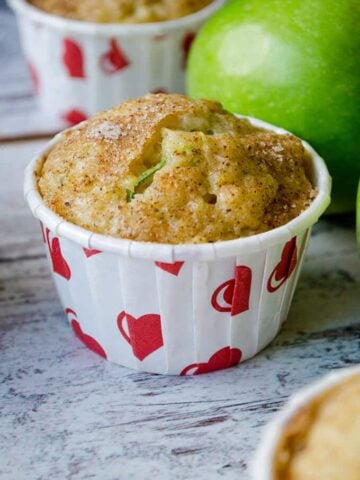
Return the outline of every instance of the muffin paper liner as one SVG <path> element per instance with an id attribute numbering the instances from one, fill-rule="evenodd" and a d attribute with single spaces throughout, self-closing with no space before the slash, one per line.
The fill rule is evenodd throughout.
<path id="1" fill-rule="evenodd" d="M 274 474 L 273 468 L 275 459 L 276 449 L 284 429 L 288 423 L 294 416 L 298 410 L 325 392 L 353 375 L 360 375 L 360 365 L 351 367 L 334 370 L 323 377 L 319 380 L 302 389 L 290 397 L 285 406 L 278 412 L 270 423 L 266 427 L 259 447 L 251 466 L 253 480 L 274 480 L 273 474 Z"/>
<path id="2" fill-rule="evenodd" d="M 37 190 L 35 173 L 41 164 L 47 151 L 63 137 L 60 133 L 27 168 L 25 178 L 25 196 L 33 213 L 40 221 L 47 253 L 59 295 L 69 321 L 76 335 L 91 349 L 109 360 L 137 370 L 166 374 L 190 375 L 204 373 L 232 366 L 253 356 L 275 337 L 287 315 L 309 238 L 311 227 L 329 204 L 330 178 L 323 160 L 304 142 L 305 147 L 311 155 L 310 174 L 319 193 L 308 209 L 286 225 L 265 233 L 249 237 L 209 244 L 183 245 L 156 244 L 119 239 L 92 233 L 63 220 L 45 206 Z M 253 124 L 280 133 L 284 131 L 250 118 Z"/>
<path id="3" fill-rule="evenodd" d="M 64 125 L 74 125 L 99 111 L 104 110 L 129 98 L 141 96 L 149 92 L 175 92 L 182 93 L 184 89 L 184 77 L 187 55 L 196 33 L 205 21 L 223 4 L 225 0 L 216 0 L 211 4 L 198 12 L 176 20 L 146 24 L 98 24 L 71 20 L 48 14 L 28 4 L 26 0 L 8 0 L 9 5 L 16 11 L 24 54 L 28 64 L 36 93 L 45 112 L 56 118 Z"/>

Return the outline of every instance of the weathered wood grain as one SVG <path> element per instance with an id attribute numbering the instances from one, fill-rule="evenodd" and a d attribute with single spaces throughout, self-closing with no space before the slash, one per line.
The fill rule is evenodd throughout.
<path id="1" fill-rule="evenodd" d="M 71 332 L 63 315 L 47 268 L 39 228 L 22 199 L 22 172 L 26 163 L 44 142 L 8 144 L 0 148 L 0 176 L 2 183 L 0 198 L 0 404 L 1 425 L 0 446 L 0 478 L 5 480 L 86 480 L 138 480 L 249 479 L 248 466 L 261 434 L 261 428 L 291 393 L 331 369 L 360 362 L 360 263 L 355 248 L 354 230 L 352 217 L 321 221 L 315 229 L 288 321 L 279 337 L 255 359 L 229 370 L 196 377 L 179 378 L 140 374 L 106 362 L 83 347 Z"/>

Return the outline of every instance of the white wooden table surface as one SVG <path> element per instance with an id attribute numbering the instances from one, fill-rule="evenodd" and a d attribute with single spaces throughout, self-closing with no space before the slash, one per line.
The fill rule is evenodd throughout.
<path id="1" fill-rule="evenodd" d="M 360 261 L 356 252 L 353 216 L 320 221 L 315 229 L 288 321 L 279 337 L 264 351 L 254 359 L 229 370 L 195 377 L 178 378 L 140 374 L 106 362 L 85 348 L 71 333 L 58 301 L 46 262 L 38 224 L 32 217 L 22 197 L 22 179 L 24 167 L 34 153 L 43 146 L 44 141 L 0 143 L 0 364 L 0 480 L 7 480 L 133 480 L 250 479 L 249 464 L 260 438 L 262 427 L 291 393 L 329 370 L 360 362 Z M 19 79 L 20 57 L 6 56 L 13 59 L 0 72 L 0 126 L 12 132 L 6 115 L 22 109 L 31 113 L 33 99 L 27 95 L 21 100 L 27 80 L 26 73 L 17 91 L 11 79 Z"/>

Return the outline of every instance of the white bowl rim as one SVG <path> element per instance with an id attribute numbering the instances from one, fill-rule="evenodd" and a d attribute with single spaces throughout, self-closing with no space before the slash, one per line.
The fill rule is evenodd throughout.
<path id="1" fill-rule="evenodd" d="M 318 189 L 318 194 L 309 207 L 298 216 L 284 225 L 260 234 L 230 240 L 211 243 L 190 244 L 171 244 L 143 242 L 113 237 L 92 232 L 67 221 L 55 213 L 46 206 L 37 189 L 37 181 L 35 173 L 47 152 L 64 137 L 61 133 L 54 137 L 36 157 L 30 162 L 25 171 L 24 194 L 34 216 L 58 236 L 67 238 L 87 248 L 95 249 L 128 256 L 133 258 L 156 259 L 157 261 L 170 262 L 190 260 L 195 261 L 208 261 L 240 254 L 262 251 L 276 244 L 287 241 L 298 234 L 304 232 L 312 226 L 326 209 L 330 202 L 331 178 L 324 161 L 310 146 L 307 142 L 302 142 L 312 161 L 314 179 L 313 184 Z M 288 134 L 289 132 L 252 117 L 236 115 L 240 118 L 248 119 L 252 125 L 264 128 L 279 134 Z M 79 128 L 78 124 L 73 129 Z"/>
<path id="2" fill-rule="evenodd" d="M 356 365 L 350 367 L 337 369 L 330 372 L 316 381 L 301 389 L 291 396 L 283 408 L 279 411 L 265 428 L 261 442 L 251 465 L 252 477 L 255 480 L 274 480 L 273 475 L 273 468 L 275 451 L 281 435 L 285 426 L 300 408 L 326 391 L 337 385 L 350 376 L 360 374 L 360 365 Z"/>
<path id="3" fill-rule="evenodd" d="M 38 8 L 32 5 L 26 0 L 7 0 L 10 7 L 16 12 L 27 17 L 36 22 L 50 26 L 55 29 L 61 30 L 65 33 L 72 32 L 92 35 L 113 36 L 119 36 L 124 35 L 128 36 L 141 34 L 156 35 L 164 34 L 169 31 L 191 26 L 207 19 L 225 4 L 226 0 L 215 0 L 207 6 L 196 12 L 178 19 L 159 22 L 131 24 L 121 23 L 108 23 L 104 24 L 70 19 L 45 12 Z"/>

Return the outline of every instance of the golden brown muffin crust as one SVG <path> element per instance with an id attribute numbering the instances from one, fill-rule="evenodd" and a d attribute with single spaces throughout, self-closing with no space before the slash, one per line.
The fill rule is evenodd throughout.
<path id="1" fill-rule="evenodd" d="M 288 423 L 284 430 L 276 450 L 273 480 L 360 480 L 360 374 L 352 376 L 341 384 L 330 389 L 299 410 Z"/>
<path id="2" fill-rule="evenodd" d="M 278 135 L 262 131 L 226 112 L 219 103 L 205 100 L 192 100 L 180 95 L 158 94 L 128 101 L 66 132 L 63 139 L 48 154 L 39 173 L 39 190 L 49 208 L 71 222 L 98 233 L 135 240 L 165 243 L 196 243 L 232 239 L 265 231 L 283 224 L 295 217 L 309 205 L 314 195 L 314 191 L 305 173 L 306 156 L 301 141 L 290 135 Z"/>
<path id="3" fill-rule="evenodd" d="M 196 12 L 210 4 L 213 0 L 29 0 L 29 3 L 46 12 L 52 14 L 72 19 L 100 23 L 143 23 L 173 20 Z"/>

